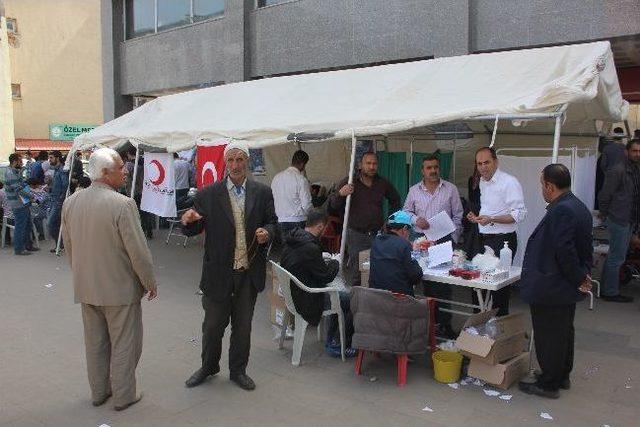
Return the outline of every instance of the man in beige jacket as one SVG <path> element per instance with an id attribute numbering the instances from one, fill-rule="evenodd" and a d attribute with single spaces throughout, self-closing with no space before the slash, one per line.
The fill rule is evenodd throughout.
<path id="1" fill-rule="evenodd" d="M 120 157 L 113 149 L 103 148 L 92 153 L 89 162 L 89 173 L 93 182 L 90 187 L 69 197 L 64 203 L 62 210 L 62 232 L 73 275 L 75 302 L 82 305 L 88 375 L 94 407 L 103 405 L 113 393 L 115 410 L 123 410 L 138 402 L 142 396 L 136 390 L 135 370 L 141 354 L 143 329 L 141 311 L 141 298 L 148 292 L 148 300 L 154 299 L 157 294 L 151 255 L 142 230 L 135 201 L 118 193 L 116 189 L 122 187 L 127 172 Z"/>

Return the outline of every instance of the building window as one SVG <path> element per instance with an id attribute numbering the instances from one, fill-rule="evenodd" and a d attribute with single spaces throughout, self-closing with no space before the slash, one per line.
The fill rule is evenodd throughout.
<path id="1" fill-rule="evenodd" d="M 21 99 L 21 85 L 19 84 L 13 84 L 12 82 L 11 86 L 12 94 L 12 98 L 15 99 Z"/>
<path id="2" fill-rule="evenodd" d="M 14 18 L 8 18 L 6 19 L 7 31 L 9 33 L 16 34 L 18 33 L 17 20 Z"/>
<path id="3" fill-rule="evenodd" d="M 161 31 L 177 27 L 186 25 L 191 23 L 191 4 L 190 0 L 157 0 L 158 31 Z"/>
<path id="4" fill-rule="evenodd" d="M 155 0 L 127 0 L 125 4 L 127 27 L 127 36 L 130 38 L 137 37 L 149 34 L 155 33 Z"/>
<path id="5" fill-rule="evenodd" d="M 224 14 L 225 0 L 125 0 L 126 38 L 133 38 L 166 30 L 217 17 Z"/>
<path id="6" fill-rule="evenodd" d="M 261 8 L 287 2 L 289 2 L 292 0 L 258 0 L 257 2 L 258 8 Z"/>
<path id="7" fill-rule="evenodd" d="M 193 21 L 196 22 L 204 20 L 223 15 L 225 7 L 225 0 L 193 0 Z"/>

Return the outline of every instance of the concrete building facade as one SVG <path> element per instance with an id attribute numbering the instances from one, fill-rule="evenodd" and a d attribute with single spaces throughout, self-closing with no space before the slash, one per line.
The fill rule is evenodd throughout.
<path id="1" fill-rule="evenodd" d="M 376 0 L 225 0 L 179 1 L 187 11 L 190 4 L 202 3 L 223 4 L 223 10 L 211 18 L 192 23 L 187 19 L 179 25 L 163 31 L 162 24 L 143 35 L 138 36 L 135 19 L 145 13 L 153 17 L 169 14 L 162 0 L 113 0 L 113 36 L 117 78 L 117 95 L 159 94 L 187 88 L 295 73 L 407 60 L 458 55 L 481 52 L 607 39 L 613 40 L 614 48 L 627 65 L 640 65 L 640 0 Z M 115 108 L 119 112 L 128 107 L 125 102 Z"/>
<path id="2" fill-rule="evenodd" d="M 110 11 L 110 3 L 99 0 L 62 0 L 58 1 L 22 0 L 4 0 L 5 17 L 8 23 L 7 30 L 2 33 L 8 41 L 7 53 L 0 68 L 8 71 L 12 96 L 11 107 L 12 123 L 6 122 L 6 126 L 12 126 L 15 137 L 15 148 L 19 150 L 64 149 L 70 146 L 72 137 L 81 130 L 99 125 L 113 118 L 113 55 L 110 31 L 103 33 L 111 28 L 111 15 L 104 10 Z M 4 151 L 13 151 L 12 142 L 8 138 L 3 145 Z M 108 50 L 103 50 L 103 39 L 108 41 L 105 45 Z M 9 114 L 5 106 L 3 114 Z"/>

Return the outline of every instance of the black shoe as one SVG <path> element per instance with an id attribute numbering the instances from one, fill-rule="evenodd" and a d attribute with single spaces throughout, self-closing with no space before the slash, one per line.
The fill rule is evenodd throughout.
<path id="1" fill-rule="evenodd" d="M 32 255 L 30 254 L 32 253 L 26 250 L 23 251 L 14 253 L 16 254 L 14 255 L 21 256 Z"/>
<path id="2" fill-rule="evenodd" d="M 526 394 L 530 394 L 552 399 L 557 399 L 560 395 L 558 390 L 544 390 L 538 383 L 534 383 L 520 382 L 519 385 L 519 389 Z"/>
<path id="3" fill-rule="evenodd" d="M 102 405 L 107 402 L 107 401 L 112 395 L 112 393 L 109 393 L 102 398 L 98 400 L 92 401 L 92 405 L 95 407 L 98 407 Z"/>
<path id="4" fill-rule="evenodd" d="M 241 388 L 248 391 L 254 390 L 256 387 L 254 382 L 248 375 L 244 374 L 232 374 L 230 377 L 231 381 L 235 383 Z"/>
<path id="5" fill-rule="evenodd" d="M 570 390 L 571 386 L 571 382 L 570 379 L 564 379 L 560 384 L 560 389 L 566 390 Z"/>
<path id="6" fill-rule="evenodd" d="M 140 394 L 137 395 L 134 400 L 128 403 L 121 406 L 114 406 L 114 409 L 117 411 L 122 411 L 137 403 L 141 400 L 143 396 L 141 392 Z"/>
<path id="7" fill-rule="evenodd" d="M 192 388 L 201 385 L 209 376 L 217 374 L 219 372 L 207 373 L 202 367 L 192 374 L 190 378 L 186 380 L 185 384 L 187 388 Z"/>
<path id="8" fill-rule="evenodd" d="M 27 251 L 31 252 L 35 252 L 40 251 L 40 248 L 36 247 L 29 247 L 31 248 L 26 248 Z"/>
<path id="9" fill-rule="evenodd" d="M 601 299 L 605 301 L 611 302 L 626 303 L 630 303 L 634 301 L 633 297 L 624 296 L 619 294 L 617 295 L 611 296 L 601 295 Z"/>

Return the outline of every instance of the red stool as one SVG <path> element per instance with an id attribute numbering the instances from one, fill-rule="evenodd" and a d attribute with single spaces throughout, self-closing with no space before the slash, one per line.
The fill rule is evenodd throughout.
<path id="1" fill-rule="evenodd" d="M 396 355 L 397 361 L 397 385 L 401 387 L 402 386 L 406 385 L 407 373 L 408 359 L 408 355 L 405 353 Z M 355 372 L 358 376 L 362 374 L 362 366 L 366 350 L 360 349 L 356 358 L 355 365 Z M 373 352 L 375 357 L 379 358 L 380 356 L 378 352 Z"/>

